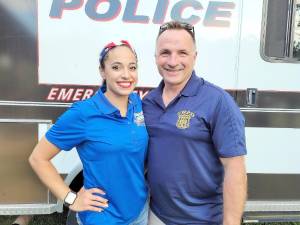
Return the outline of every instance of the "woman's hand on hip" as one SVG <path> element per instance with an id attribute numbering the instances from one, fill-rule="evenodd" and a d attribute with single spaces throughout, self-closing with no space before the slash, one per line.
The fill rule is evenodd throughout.
<path id="1" fill-rule="evenodd" d="M 108 207 L 108 200 L 96 194 L 105 195 L 105 192 L 102 190 L 97 188 L 85 189 L 83 186 L 80 191 L 77 193 L 77 197 L 75 201 L 72 205 L 69 206 L 70 209 L 77 212 L 82 211 L 93 211 L 100 212 L 104 210 L 104 209 Z"/>

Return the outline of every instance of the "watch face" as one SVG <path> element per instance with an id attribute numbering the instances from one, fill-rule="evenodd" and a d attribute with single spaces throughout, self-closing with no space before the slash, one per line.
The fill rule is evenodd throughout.
<path id="1" fill-rule="evenodd" d="M 66 197 L 64 201 L 66 203 L 70 205 L 72 205 L 74 202 L 77 196 L 74 192 L 69 192 Z"/>

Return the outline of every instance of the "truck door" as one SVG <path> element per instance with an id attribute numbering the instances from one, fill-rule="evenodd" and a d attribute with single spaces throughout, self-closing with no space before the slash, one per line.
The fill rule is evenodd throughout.
<path id="1" fill-rule="evenodd" d="M 37 26 L 37 3 L 35 0 L 13 1 L 1 1 L 0 2 L 0 181 L 1 185 L 0 194 L 0 215 L 27 214 L 40 214 L 56 211 L 56 200 L 39 180 L 30 167 L 28 163 L 28 158 L 35 145 L 39 139 L 58 115 L 64 111 L 66 107 L 57 107 L 53 105 L 47 105 L 43 103 L 49 87 L 38 85 Z"/>
<path id="2" fill-rule="evenodd" d="M 248 153 L 247 158 L 247 164 L 249 188 L 249 200 L 246 208 L 246 212 L 260 212 L 264 211 L 291 212 L 300 211 L 300 168 L 299 164 L 300 154 L 299 146 L 300 132 L 300 53 L 300 41 L 299 36 L 300 22 L 300 0 L 293 1 L 285 0 L 276 1 L 244 0 L 242 13 L 241 36 L 238 69 L 238 102 L 246 119 L 246 133 Z M 286 219 L 284 215 L 276 218 Z"/>

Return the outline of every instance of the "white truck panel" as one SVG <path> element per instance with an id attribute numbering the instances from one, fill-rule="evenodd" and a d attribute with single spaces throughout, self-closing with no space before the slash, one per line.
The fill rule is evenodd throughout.
<path id="1" fill-rule="evenodd" d="M 77 9 L 63 11 L 62 18 L 51 18 L 49 14 L 51 7 L 52 0 L 39 1 L 38 8 L 38 30 L 39 52 L 39 84 L 46 84 L 98 85 L 102 82 L 98 71 L 99 61 L 98 63 L 99 54 L 104 45 L 112 41 L 117 41 L 121 39 L 125 39 L 130 41 L 136 50 L 139 60 L 139 81 L 138 86 L 149 87 L 156 87 L 161 79 L 156 69 L 154 56 L 155 52 L 155 40 L 158 30 L 160 24 L 154 24 L 151 20 L 156 7 L 157 1 L 140 0 L 137 9 L 137 14 L 142 15 L 146 15 L 150 17 L 150 22 L 146 24 L 136 23 L 127 23 L 121 20 L 124 13 L 125 0 L 121 1 L 122 7 L 119 16 L 109 21 L 101 22 L 90 19 L 86 14 L 84 9 L 84 5 Z M 218 27 L 204 26 L 203 22 L 205 18 L 207 8 L 210 1 L 199 1 L 204 9 L 197 11 L 188 7 L 182 14 L 187 17 L 194 14 L 202 18 L 195 26 L 198 49 L 198 58 L 196 68 L 198 74 L 225 88 L 235 88 L 237 80 L 235 69 L 238 50 L 239 26 L 238 21 L 240 4 L 236 1 L 221 1 L 234 3 L 234 8 L 230 11 L 232 14 L 230 18 L 218 18 L 226 20 L 230 23 L 230 27 Z M 180 1 L 170 1 L 166 16 L 166 21 L 170 20 L 170 14 L 174 5 Z M 108 9 L 104 7 L 98 12 L 104 12 Z"/>
<path id="2" fill-rule="evenodd" d="M 239 67 L 238 74 L 239 72 L 238 89 L 243 89 L 255 87 L 260 90 L 292 91 L 300 91 L 300 63 L 270 63 L 263 60 L 260 54 L 262 14 L 263 0 L 243 0 L 242 22 L 241 45 L 239 59 Z"/>

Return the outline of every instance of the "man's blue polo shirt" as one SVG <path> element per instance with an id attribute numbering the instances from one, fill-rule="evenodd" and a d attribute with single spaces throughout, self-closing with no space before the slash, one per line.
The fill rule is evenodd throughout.
<path id="1" fill-rule="evenodd" d="M 130 94 L 128 108 L 126 117 L 121 116 L 119 110 L 110 103 L 100 89 L 94 96 L 87 100 L 74 103 L 70 109 L 64 113 L 46 134 L 46 138 L 60 149 L 69 150 L 76 147 L 83 166 L 84 186 L 86 189 L 95 188 L 99 188 L 105 191 L 106 195 L 104 197 L 109 200 L 109 207 L 102 212 L 96 212 L 88 211 L 80 212 L 79 216 L 84 225 L 90 225 L 107 224 L 105 225 L 120 224 L 125 225 L 136 219 L 143 208 L 147 198 L 147 188 L 145 184 L 144 173 L 144 163 L 148 141 L 148 137 L 144 122 L 140 98 L 135 94 Z"/>
<path id="2" fill-rule="evenodd" d="M 143 100 L 143 107 L 147 129 L 149 134 L 148 167 L 148 172 L 147 176 L 150 190 L 152 211 L 166 224 L 204 224 L 209 225 L 222 224 L 223 207 L 222 192 L 222 186 L 224 173 L 220 158 L 232 157 L 246 154 L 243 116 L 230 95 L 222 89 L 198 77 L 193 73 L 187 84 L 180 94 L 166 107 L 163 105 L 162 94 L 164 83 L 160 84 L 158 88 L 149 93 Z"/>

